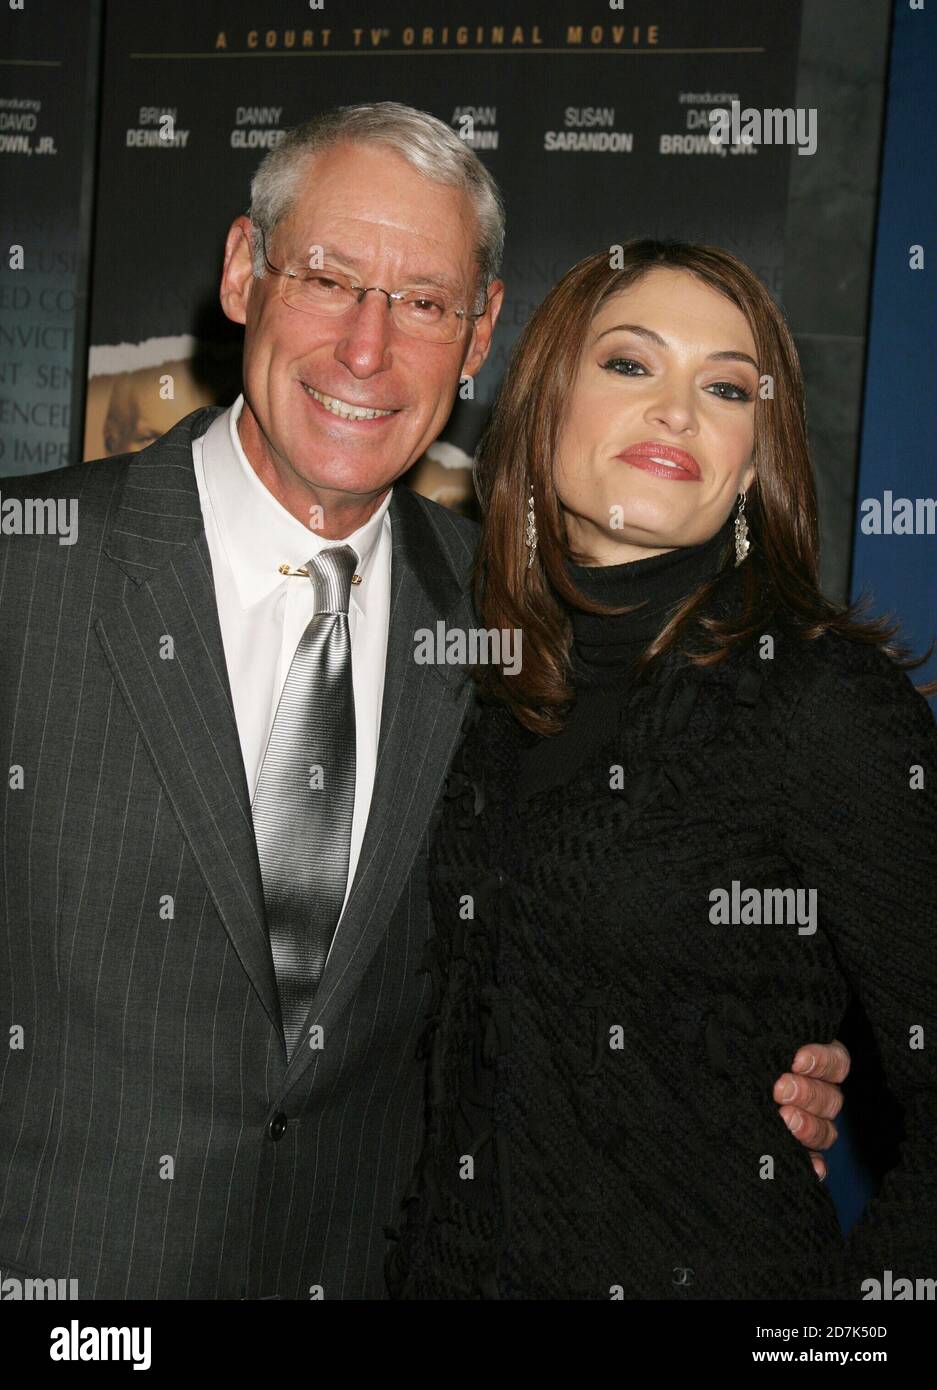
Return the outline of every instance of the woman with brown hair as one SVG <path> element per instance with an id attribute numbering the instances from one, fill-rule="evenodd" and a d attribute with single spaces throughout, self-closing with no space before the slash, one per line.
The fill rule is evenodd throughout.
<path id="1" fill-rule="evenodd" d="M 582 261 L 552 290 L 519 339 L 478 458 L 478 483 L 486 514 L 476 576 L 481 625 L 521 635 L 521 670 L 478 669 L 481 699 L 449 780 L 430 858 L 435 931 L 426 959 L 436 987 L 423 1043 L 428 1061 L 428 1131 L 387 1266 L 391 1295 L 408 1298 L 861 1298 L 861 1283 L 888 1270 L 911 1279 L 937 1273 L 937 1181 L 931 1164 L 937 1117 L 937 1079 L 922 1034 L 937 1008 L 937 731 L 927 703 L 904 673 L 912 664 L 887 625 L 831 603 L 819 593 L 816 499 L 806 440 L 802 378 L 790 332 L 767 290 L 740 260 L 716 248 L 641 240 Z M 852 995 L 860 1000 L 874 1028 L 889 1085 L 906 1110 L 902 1156 L 847 1242 L 806 1152 L 779 1120 L 769 1091 L 800 1038 L 833 1036 Z"/>

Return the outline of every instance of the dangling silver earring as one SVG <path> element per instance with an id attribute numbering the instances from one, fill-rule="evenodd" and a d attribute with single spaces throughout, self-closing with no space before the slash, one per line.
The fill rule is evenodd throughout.
<path id="1" fill-rule="evenodd" d="M 536 551 L 538 539 L 535 518 L 533 489 L 531 485 L 526 518 L 525 541 L 528 551 L 527 569 L 532 565 Z"/>
<path id="2" fill-rule="evenodd" d="M 735 534 L 736 568 L 742 563 L 748 554 L 751 544 L 748 538 L 749 530 L 745 513 L 746 494 L 741 491 L 738 495 L 738 509 L 735 519 Z"/>

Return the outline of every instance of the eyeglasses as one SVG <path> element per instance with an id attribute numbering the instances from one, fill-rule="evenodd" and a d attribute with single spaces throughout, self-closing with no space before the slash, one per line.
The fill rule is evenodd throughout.
<path id="1" fill-rule="evenodd" d="M 481 318 L 488 304 L 475 314 L 463 307 L 455 307 L 445 293 L 436 289 L 408 288 L 390 292 L 378 286 L 365 287 L 355 284 L 349 276 L 327 267 L 310 270 L 290 267 L 278 268 L 271 263 L 267 255 L 264 229 L 260 229 L 266 268 L 282 277 L 282 297 L 286 304 L 302 312 L 323 317 L 339 317 L 355 303 L 360 304 L 367 293 L 374 289 L 386 296 L 393 323 L 407 336 L 439 343 L 451 343 L 461 335 L 463 322 Z"/>

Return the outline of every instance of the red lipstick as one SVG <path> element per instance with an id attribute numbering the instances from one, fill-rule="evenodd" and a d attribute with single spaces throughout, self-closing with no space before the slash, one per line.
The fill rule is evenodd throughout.
<path id="1" fill-rule="evenodd" d="M 657 476 L 675 481 L 699 481 L 701 477 L 700 469 L 694 457 L 687 451 L 668 444 L 652 441 L 644 441 L 631 446 L 616 456 L 625 462 Z"/>

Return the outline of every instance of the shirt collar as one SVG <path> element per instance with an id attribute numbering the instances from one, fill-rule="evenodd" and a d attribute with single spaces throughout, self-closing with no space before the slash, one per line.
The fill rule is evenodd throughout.
<path id="1" fill-rule="evenodd" d="M 285 509 L 256 474 L 241 445 L 237 425 L 244 402 L 242 393 L 230 408 L 215 419 L 202 439 L 203 476 L 212 510 L 242 607 L 250 608 L 283 583 L 298 583 L 297 579 L 280 574 L 278 567 L 286 562 L 292 571 L 304 566 L 313 554 L 337 544 L 351 544 L 360 558 L 356 571 L 362 582 L 351 589 L 350 600 L 366 616 L 369 573 L 373 570 L 373 562 L 392 489 L 364 525 L 339 542 L 325 539 L 307 527 Z"/>

